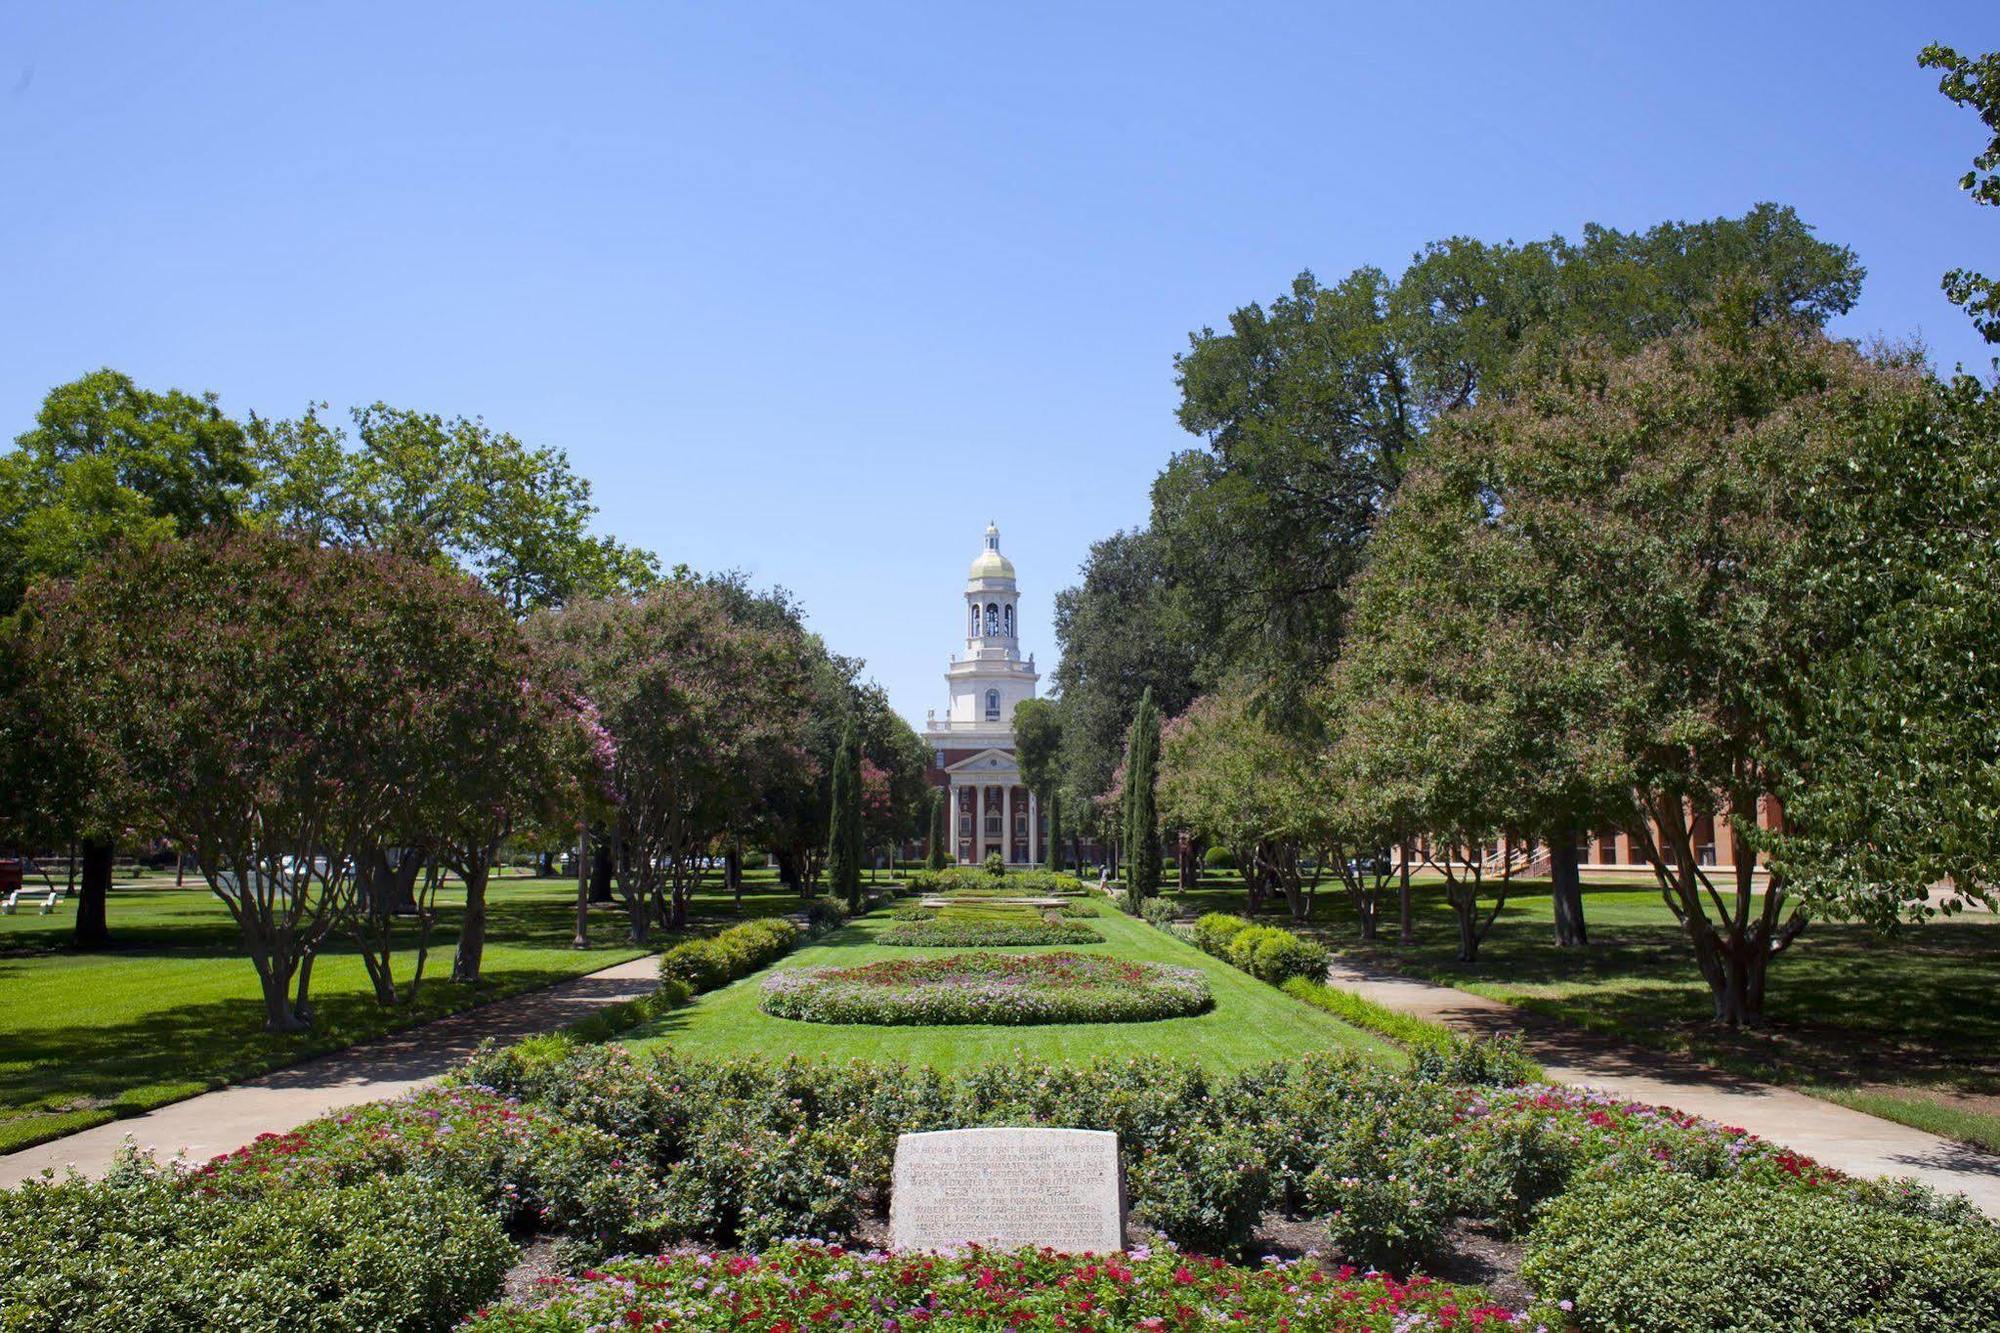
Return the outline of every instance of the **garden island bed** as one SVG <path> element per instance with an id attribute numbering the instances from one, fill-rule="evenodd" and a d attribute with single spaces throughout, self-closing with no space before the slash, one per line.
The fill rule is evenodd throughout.
<path id="1" fill-rule="evenodd" d="M 1071 916 L 1095 915 L 1067 910 L 1059 899 L 1037 904 L 947 904 L 927 902 L 922 906 L 897 908 L 894 915 L 895 924 L 877 936 L 878 943 L 889 946 L 935 948 L 1099 944 L 1105 941 L 1101 933 Z"/>
<path id="2" fill-rule="evenodd" d="M 773 1016 L 812 1022 L 911 1025 L 1131 1022 L 1188 1016 L 1206 1011 L 1214 1003 L 1207 981 L 1197 969 L 1070 952 L 1040 954 L 956 954 L 939 957 L 776 971 L 763 982 L 760 1009 Z"/>
<path id="3" fill-rule="evenodd" d="M 1028 916 L 1004 920 L 956 918 L 948 914 L 934 921 L 901 923 L 884 932 L 878 939 L 884 945 L 906 947 L 979 947 L 1092 944 L 1102 943 L 1104 936 L 1087 925 L 1059 919 L 1047 920 Z"/>

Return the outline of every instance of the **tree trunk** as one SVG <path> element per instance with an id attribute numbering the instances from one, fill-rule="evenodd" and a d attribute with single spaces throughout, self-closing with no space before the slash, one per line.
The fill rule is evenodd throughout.
<path id="1" fill-rule="evenodd" d="M 108 947 L 111 942 L 107 922 L 108 894 L 111 882 L 115 844 L 111 839 L 91 837 L 81 841 L 82 879 L 74 936 L 74 946 L 79 949 L 100 949 Z"/>
<path id="2" fill-rule="evenodd" d="M 1477 908 L 1477 898 L 1475 894 L 1468 899 L 1461 899 L 1454 894 L 1453 908 L 1457 919 L 1459 939 L 1458 961 L 1469 964 L 1476 961 L 1480 942 L 1476 926 Z"/>
<path id="3" fill-rule="evenodd" d="M 577 849 L 577 885 L 575 929 L 571 946 L 576 949 L 590 948 L 589 924 L 591 865 L 588 825 L 579 825 Z"/>
<path id="4" fill-rule="evenodd" d="M 1399 900 L 1399 942 L 1407 945 L 1415 942 L 1413 903 L 1413 893 L 1411 881 L 1411 862 L 1413 847 L 1406 842 L 1402 848 L 1400 871 Z"/>
<path id="5" fill-rule="evenodd" d="M 474 984 L 479 981 L 487 923 L 486 894 L 490 872 L 490 856 L 479 855 L 466 863 L 465 905 L 462 923 L 452 967 L 452 981 L 463 984 Z"/>
<path id="6" fill-rule="evenodd" d="M 734 839 L 725 854 L 725 877 L 726 885 L 735 903 L 740 906 L 742 898 L 743 884 L 740 844 Z"/>
<path id="7" fill-rule="evenodd" d="M 1555 830 L 1549 842 L 1555 938 L 1558 946 L 1566 948 L 1583 948 L 1588 942 L 1581 894 L 1579 860 L 1574 830 L 1563 826 Z"/>
<path id="8" fill-rule="evenodd" d="M 184 888 L 185 855 L 183 851 L 176 849 L 176 889 Z"/>
<path id="9" fill-rule="evenodd" d="M 589 890 L 589 901 L 593 903 L 610 903 L 615 901 L 612 890 L 614 868 L 612 838 L 602 837 L 595 840 Z"/>

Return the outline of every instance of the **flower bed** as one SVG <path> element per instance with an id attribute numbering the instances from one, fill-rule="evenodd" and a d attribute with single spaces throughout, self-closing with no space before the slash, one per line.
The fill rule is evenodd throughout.
<path id="1" fill-rule="evenodd" d="M 535 1299 L 481 1313 L 465 1326 L 488 1333 L 550 1333 L 607 1328 L 964 1330 L 1067 1329 L 1085 1333 L 1136 1330 L 1286 1329 L 1296 1333 L 1533 1326 L 1520 1315 L 1470 1292 L 1418 1277 L 1404 1283 L 1385 1276 L 1274 1262 L 1253 1269 L 1144 1248 L 1118 1256 L 1066 1256 L 1027 1250 L 1006 1254 L 973 1250 L 953 1255 L 858 1253 L 837 1247 L 794 1243 L 757 1256 L 687 1251 L 609 1265 L 575 1280 L 560 1280 Z"/>
<path id="2" fill-rule="evenodd" d="M 1102 943 L 1103 935 L 1085 924 L 1060 919 L 1037 918 L 1023 913 L 1001 918 L 958 917 L 948 912 L 927 920 L 909 920 L 895 926 L 876 937 L 879 944 L 909 947 L 984 947 Z"/>
<path id="3" fill-rule="evenodd" d="M 1191 969 L 1064 952 L 1038 955 L 967 954 L 908 961 L 898 960 L 851 967 L 800 968 L 777 972 L 763 983 L 762 1010 L 775 1016 L 813 1022 L 899 1025 L 1010 1024 L 1141 1021 L 1203 1013 L 1213 1002 L 1205 978 Z"/>

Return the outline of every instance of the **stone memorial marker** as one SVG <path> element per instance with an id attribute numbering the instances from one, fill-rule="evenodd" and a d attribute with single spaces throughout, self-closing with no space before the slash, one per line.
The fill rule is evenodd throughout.
<path id="1" fill-rule="evenodd" d="M 946 1249 L 973 1243 L 992 1248 L 1044 1246 L 1061 1251 L 1107 1253 L 1123 1249 L 1124 1200 L 1116 1134 L 1108 1131 L 1004 1127 L 900 1134 L 895 1155 L 891 1209 L 892 1246 L 897 1249 Z"/>

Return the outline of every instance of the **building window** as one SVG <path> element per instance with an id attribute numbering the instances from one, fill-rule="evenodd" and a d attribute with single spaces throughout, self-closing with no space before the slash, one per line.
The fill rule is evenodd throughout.
<path id="1" fill-rule="evenodd" d="M 1005 634 L 1012 636 L 1014 632 L 1013 617 L 1013 609 L 1010 604 L 1003 609 L 1003 626 Z"/>
<path id="2" fill-rule="evenodd" d="M 990 602 L 986 607 L 986 635 L 990 637 L 997 637 L 1000 632 L 1000 618 L 998 605 Z"/>
<path id="3" fill-rule="evenodd" d="M 1004 834 L 1003 788 L 996 786 L 984 787 L 984 831 L 985 841 L 990 849 L 997 850 Z"/>
<path id="4" fill-rule="evenodd" d="M 958 787 L 957 849 L 958 861 L 962 864 L 971 864 L 977 861 L 975 842 L 977 790 L 970 786 Z"/>
<path id="5" fill-rule="evenodd" d="M 978 637 L 980 632 L 981 616 L 979 605 L 975 603 L 970 606 L 969 628 L 968 632 L 971 637 Z"/>
<path id="6" fill-rule="evenodd" d="M 990 689 L 986 692 L 985 703 L 985 719 L 991 721 L 998 720 L 1000 716 L 1000 695 L 998 689 Z"/>

